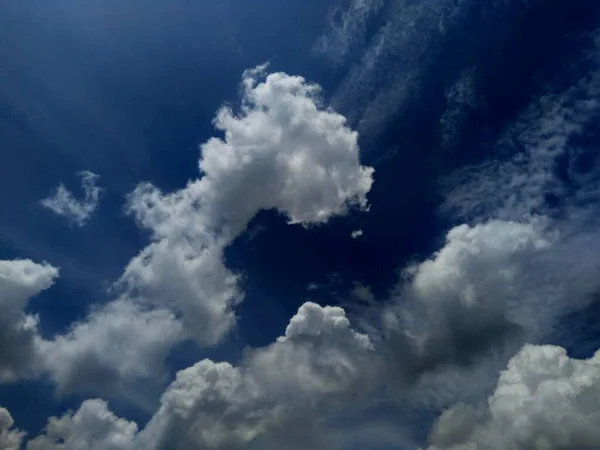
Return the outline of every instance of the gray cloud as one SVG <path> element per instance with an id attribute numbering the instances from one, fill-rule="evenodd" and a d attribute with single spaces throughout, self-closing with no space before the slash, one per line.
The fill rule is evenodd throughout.
<path id="1" fill-rule="evenodd" d="M 58 274 L 58 269 L 46 264 L 37 264 L 30 260 L 16 260 L 12 261 L 0 261 L 0 308 L 2 312 L 0 316 L 0 382 L 11 382 L 23 377 L 32 377 L 39 373 L 39 356 L 37 344 L 40 338 L 37 328 L 38 320 L 37 316 L 25 313 L 25 309 L 31 297 L 35 296 L 52 285 Z"/>
<path id="2" fill-rule="evenodd" d="M 469 405 L 457 405 L 442 414 L 435 425 L 430 438 L 433 445 L 429 450 L 465 450 L 469 449 L 512 450 L 539 449 L 544 448 L 556 450 L 591 450 L 597 448 L 600 437 L 600 411 L 597 406 L 600 402 L 600 352 L 588 360 L 579 360 L 568 357 L 562 347 L 526 345 L 509 361 L 508 368 L 501 373 L 496 389 L 487 402 L 487 407 L 479 409 Z"/>
<path id="3" fill-rule="evenodd" d="M 25 433 L 19 430 L 13 428 L 14 422 L 12 416 L 7 409 L 0 407 L 0 450 L 19 450 Z"/>

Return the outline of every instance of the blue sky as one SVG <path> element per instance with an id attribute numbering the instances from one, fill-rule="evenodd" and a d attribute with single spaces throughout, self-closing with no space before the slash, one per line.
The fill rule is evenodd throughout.
<path id="1" fill-rule="evenodd" d="M 8 0 L 0 6 L 0 303 L 0 450 L 67 450 L 339 448 L 458 450 L 462 449 L 597 448 L 599 414 L 584 399 L 600 399 L 598 311 L 598 190 L 600 10 L 594 1 L 353 0 L 309 1 L 176 0 L 172 1 Z"/>

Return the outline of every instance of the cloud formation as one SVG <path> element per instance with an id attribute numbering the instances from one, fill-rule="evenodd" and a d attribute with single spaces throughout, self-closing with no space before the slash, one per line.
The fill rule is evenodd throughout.
<path id="1" fill-rule="evenodd" d="M 501 373 L 496 389 L 489 398 L 485 409 L 481 410 L 469 405 L 457 405 L 442 414 L 435 425 L 430 438 L 433 445 L 429 450 L 457 450 L 478 449 L 501 450 L 549 449 L 558 450 L 591 450 L 597 448 L 600 437 L 598 425 L 600 421 L 600 351 L 587 361 L 569 358 L 563 348 L 554 346 L 542 346 L 526 345 L 508 362 L 508 368 Z"/>
<path id="2" fill-rule="evenodd" d="M 351 206 L 366 208 L 366 196 L 373 182 L 373 169 L 360 165 L 357 133 L 346 127 L 344 117 L 321 105 L 319 86 L 307 83 L 303 78 L 280 73 L 266 74 L 266 65 L 244 72 L 242 84 L 243 93 L 241 110 L 237 113 L 224 106 L 217 113 L 213 124 L 225 137 L 210 139 L 202 145 L 199 166 L 202 176 L 177 192 L 164 194 L 150 184 L 140 185 L 130 196 L 129 209 L 140 225 L 152 232 L 153 242 L 128 264 L 119 284 L 132 296 L 147 304 L 169 308 L 179 316 L 199 345 L 212 345 L 222 339 L 235 322 L 233 308 L 242 298 L 236 276 L 223 264 L 223 249 L 244 230 L 249 221 L 261 210 L 275 209 L 285 215 L 290 223 L 309 225 L 326 223 L 332 216 L 345 214 Z"/>
<path id="3" fill-rule="evenodd" d="M 0 382 L 10 382 L 25 377 L 32 377 L 39 372 L 40 355 L 37 348 L 37 343 L 40 338 L 37 327 L 39 318 L 35 315 L 27 314 L 25 310 L 30 299 L 51 286 L 58 275 L 58 269 L 47 264 L 37 264 L 30 260 L 16 260 L 12 261 L 0 261 L 0 334 Z"/>
<path id="4" fill-rule="evenodd" d="M 345 126 L 345 118 L 322 105 L 319 87 L 300 78 L 281 73 L 267 74 L 265 65 L 244 72 L 242 83 L 242 101 L 238 113 L 224 106 L 216 114 L 214 124 L 224 137 L 210 139 L 202 145 L 199 163 L 200 177 L 178 191 L 165 194 L 149 183 L 140 184 L 128 198 L 127 208 L 140 226 L 150 231 L 152 242 L 128 263 L 114 290 L 118 294 L 115 300 L 92 310 L 84 320 L 75 324 L 64 334 L 38 342 L 45 372 L 54 380 L 60 394 L 84 392 L 110 396 L 114 391 L 125 390 L 137 380 L 150 378 L 161 379 L 165 359 L 174 345 L 191 337 L 199 347 L 213 346 L 224 338 L 236 322 L 234 307 L 243 297 L 237 278 L 223 263 L 223 250 L 237 237 L 260 210 L 276 209 L 291 223 L 306 226 L 323 224 L 333 216 L 346 214 L 351 208 L 365 209 L 374 169 L 360 165 L 357 133 Z M 97 199 L 94 174 L 83 174 L 84 186 L 89 196 Z M 75 204 L 59 189 L 65 204 Z"/>
<path id="5" fill-rule="evenodd" d="M 7 409 L 0 407 L 0 450 L 19 450 L 21 447 L 21 442 L 26 433 L 13 428 L 14 422 L 12 416 Z"/>
<path id="6" fill-rule="evenodd" d="M 117 417 L 108 408 L 107 403 L 101 400 L 85 400 L 76 413 L 67 413 L 61 417 L 50 418 L 45 430 L 45 434 L 30 441 L 27 445 L 27 450 L 116 450 L 135 449 L 131 445 L 137 430 L 137 424 Z"/>
<path id="7" fill-rule="evenodd" d="M 84 191 L 84 196 L 83 200 L 76 199 L 70 191 L 61 183 L 58 187 L 53 195 L 41 200 L 41 205 L 58 215 L 65 217 L 69 222 L 81 227 L 87 223 L 98 206 L 102 189 L 96 184 L 99 176 L 89 171 L 82 171 L 77 174 L 81 179 L 82 187 Z"/>
<path id="8" fill-rule="evenodd" d="M 466 200 L 452 191 L 448 198 L 467 222 L 451 229 L 439 251 L 407 268 L 391 299 L 383 304 L 371 304 L 357 312 L 307 302 L 301 306 L 281 337 L 266 347 L 247 350 L 237 365 L 205 359 L 181 371 L 164 393 L 157 411 L 144 429 L 114 415 L 102 400 L 86 400 L 78 411 L 50 420 L 47 432 L 30 443 L 31 449 L 191 449 L 348 448 L 348 438 L 364 430 L 359 423 L 344 439 L 338 432 L 347 418 L 383 404 L 398 407 L 422 406 L 430 414 L 459 401 L 437 421 L 431 436 L 431 450 L 532 448 L 538 446 L 587 449 L 594 438 L 598 384 L 598 354 L 588 362 L 570 359 L 561 348 L 522 344 L 544 342 L 565 312 L 584 305 L 598 288 L 599 240 L 588 211 L 594 191 L 583 187 L 584 197 L 553 190 L 559 181 L 552 165 L 587 124 L 598 103 L 578 99 L 597 95 L 593 76 L 581 81 L 576 88 L 534 104 L 514 128 L 520 131 L 512 136 L 524 145 L 520 156 L 471 169 L 470 175 L 489 175 L 493 190 L 473 188 Z M 124 295 L 116 302 L 125 302 L 117 314 L 131 315 L 126 323 L 141 315 L 142 324 L 131 334 L 97 312 L 62 339 L 66 357 L 89 351 L 127 377 L 144 376 L 165 357 L 153 345 L 164 345 L 153 333 L 144 334 L 143 312 L 154 315 L 151 327 L 177 341 L 181 333 L 192 335 L 201 346 L 218 342 L 235 322 L 232 309 L 241 296 L 234 275 L 223 264 L 223 250 L 260 209 L 277 209 L 292 222 L 308 226 L 345 212 L 351 205 L 364 206 L 373 173 L 358 163 L 356 135 L 345 127 L 343 118 L 318 106 L 316 90 L 299 78 L 280 74 L 263 75 L 263 67 L 245 73 L 242 113 L 222 109 L 215 122 L 225 136 L 202 145 L 201 178 L 170 195 L 143 184 L 130 197 L 129 208 L 140 224 L 152 232 L 153 242 L 130 262 L 123 277 Z M 126 359 L 108 359 L 103 341 L 114 332 L 130 345 L 140 369 L 128 367 Z M 565 217 L 542 203 L 548 191 L 562 193 L 568 213 Z M 510 360 L 486 406 L 478 408 L 476 400 L 488 396 L 485 383 L 494 383 L 499 368 Z M 443 396 L 456 373 L 464 388 Z M 132 344 L 141 335 L 151 348 Z M 198 332 L 186 316 L 203 323 Z M 561 432 L 558 422 L 574 417 Z M 327 150 L 315 153 L 305 142 Z M 88 342 L 87 334 L 101 337 Z"/>
<path id="9" fill-rule="evenodd" d="M 112 392 L 132 388 L 127 382 L 143 379 L 155 378 L 160 380 L 165 371 L 163 363 L 173 346 L 185 338 L 182 325 L 169 311 L 162 309 L 150 310 L 128 300 L 117 300 L 95 310 L 82 322 L 74 324 L 66 334 L 39 343 L 40 351 L 43 356 L 44 368 L 56 384 L 57 392 L 62 395 L 92 391 L 96 395 L 110 395 Z"/>

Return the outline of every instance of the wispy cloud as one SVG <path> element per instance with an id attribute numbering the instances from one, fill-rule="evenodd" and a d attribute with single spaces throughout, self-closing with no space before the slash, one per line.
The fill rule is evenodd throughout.
<path id="1" fill-rule="evenodd" d="M 54 194 L 40 201 L 43 206 L 58 215 L 65 217 L 69 222 L 81 227 L 87 223 L 98 206 L 102 189 L 96 184 L 99 176 L 89 171 L 82 171 L 77 174 L 81 179 L 82 186 L 84 193 L 84 198 L 80 200 L 75 197 L 61 182 Z"/>
<path id="2" fill-rule="evenodd" d="M 356 239 L 360 237 L 364 234 L 362 229 L 358 229 L 351 232 L 351 237 L 354 239 Z"/>

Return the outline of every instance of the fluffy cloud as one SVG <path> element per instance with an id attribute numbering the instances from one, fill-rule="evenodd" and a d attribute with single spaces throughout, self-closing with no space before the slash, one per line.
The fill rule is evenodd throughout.
<path id="1" fill-rule="evenodd" d="M 458 405 L 443 414 L 435 425 L 431 436 L 432 446 L 429 450 L 465 450 L 469 449 L 510 450 L 538 449 L 591 450 L 597 448 L 600 441 L 600 409 L 600 351 L 587 361 L 569 358 L 562 347 L 526 345 L 518 354 L 511 359 L 506 370 L 501 373 L 495 392 L 489 397 L 487 408 L 483 412 L 469 405 Z"/>
<path id="2" fill-rule="evenodd" d="M 137 425 L 132 422 L 119 418 L 109 411 L 106 402 L 99 400 L 88 400 L 83 402 L 78 411 L 74 413 L 68 413 L 60 417 L 50 418 L 44 435 L 30 441 L 27 445 L 27 450 L 134 450 L 133 441 L 137 431 Z"/>
<path id="3" fill-rule="evenodd" d="M 265 74 L 265 65 L 245 72 L 242 85 L 243 93 L 241 110 L 237 114 L 225 107 L 219 110 L 214 121 L 215 127 L 224 133 L 223 139 L 213 138 L 202 145 L 199 166 L 202 176 L 177 192 L 164 194 L 150 184 L 140 185 L 130 196 L 129 209 L 142 227 L 151 230 L 154 241 L 128 264 L 120 283 L 129 295 L 151 305 L 167 306 L 179 316 L 200 345 L 210 345 L 219 341 L 236 321 L 232 309 L 242 296 L 237 287 L 237 278 L 223 264 L 223 250 L 261 209 L 276 209 L 286 216 L 290 222 L 306 225 L 323 223 L 333 216 L 343 214 L 352 206 L 366 207 L 366 193 L 371 189 L 373 169 L 361 166 L 356 133 L 345 126 L 345 118 L 329 109 L 322 109 L 319 98 L 319 87 L 308 83 L 302 78 L 281 73 Z"/>
<path id="4" fill-rule="evenodd" d="M 393 302 L 383 311 L 383 330 L 385 338 L 405 347 L 411 357 L 402 360 L 400 369 L 411 379 L 444 363 L 466 363 L 523 328 L 521 308 L 537 300 L 538 281 L 532 260 L 539 261 L 552 246 L 553 235 L 547 232 L 543 222 L 515 222 L 491 221 L 473 226 L 459 225 L 448 232 L 445 245 L 429 259 L 408 268 L 405 273 L 406 279 Z"/>
<path id="5" fill-rule="evenodd" d="M 108 426 L 79 445 L 104 445 L 113 429 L 133 431 L 118 432 L 114 449 L 289 448 L 293 439 L 299 448 L 344 448 L 334 436 L 335 420 L 342 421 L 355 409 L 366 408 L 379 397 L 408 404 L 425 389 L 448 387 L 446 376 L 452 368 L 459 367 L 465 391 L 482 393 L 476 375 L 485 361 L 496 358 L 504 364 L 524 340 L 535 342 L 544 339 L 566 307 L 574 307 L 597 286 L 597 240 L 581 239 L 582 233 L 572 233 L 553 217 L 530 216 L 553 176 L 550 163 L 537 168 L 519 164 L 508 167 L 514 189 L 506 197 L 497 185 L 490 193 L 479 191 L 485 212 L 470 225 L 463 224 L 450 230 L 441 249 L 426 260 L 409 267 L 393 299 L 385 305 L 370 305 L 353 328 L 344 309 L 307 303 L 301 307 L 279 340 L 266 347 L 247 351 L 238 366 L 204 360 L 180 372 L 162 396 L 160 407 L 143 430 L 136 433 L 133 425 L 118 419 L 105 408 L 83 409 L 122 427 Z M 224 131 L 224 140 L 214 139 L 204 145 L 200 166 L 204 176 L 174 194 L 164 194 L 148 184 L 140 186 L 130 198 L 130 209 L 140 224 L 152 232 L 154 242 L 129 264 L 122 281 L 128 301 L 153 308 L 166 306 L 185 323 L 186 314 L 201 322 L 204 330 L 194 336 L 200 344 L 216 343 L 235 321 L 232 308 L 240 297 L 235 277 L 223 264 L 222 251 L 260 209 L 276 208 L 292 222 L 307 224 L 324 222 L 330 215 L 343 213 L 352 204 L 363 205 L 371 174 L 352 156 L 353 178 L 335 178 L 337 162 L 310 163 L 321 158 L 300 145 L 270 145 L 271 141 L 293 143 L 305 130 L 302 111 L 324 118 L 310 123 L 338 124 L 342 138 L 330 142 L 354 142 L 339 116 L 315 106 L 314 91 L 301 79 L 274 73 L 258 83 L 259 69 L 245 74 L 243 111 L 237 115 L 224 108 L 217 116 L 216 125 Z M 586 363 L 570 359 L 557 348 L 527 346 L 510 362 L 486 408 L 458 405 L 443 415 L 432 434 L 432 449 L 586 448 L 596 415 L 598 356 Z M 555 107 L 549 107 L 529 122 L 545 124 L 530 146 L 554 150 L 568 142 L 570 113 L 561 113 L 558 128 L 548 125 Z M 58 449 L 70 436 L 53 435 L 49 432 L 36 441 Z M 568 421 L 569 427 L 560 435 L 558 423 L 570 414 L 584 422 Z M 316 180 L 326 183 L 321 198 L 311 189 Z M 578 104 L 583 118 L 593 103 Z M 312 169 L 325 166 L 323 180 Z M 72 436 L 88 436 L 86 430 L 71 431 Z M 524 195 L 525 202 L 512 201 L 513 195 Z M 363 180 L 344 188 L 346 179 Z M 65 416 L 71 424 L 80 411 Z M 311 186 L 301 184 L 307 171 Z M 473 197 L 465 211 L 476 209 Z M 303 170 L 293 171 L 298 157 Z M 494 383 L 497 370 L 485 380 Z M 288 186 L 298 197 L 284 194 Z M 336 149 L 322 153 L 338 157 Z M 270 190 L 256 182 L 264 178 Z"/>
<path id="6" fill-rule="evenodd" d="M 0 307 L 2 311 L 0 315 L 0 382 L 14 381 L 19 378 L 31 376 L 37 373 L 38 367 L 37 341 L 39 338 L 37 329 L 38 317 L 25 312 L 29 299 L 51 286 L 58 274 L 58 269 L 46 264 L 37 264 L 30 260 L 15 260 L 13 261 L 0 261 Z"/>
<path id="7" fill-rule="evenodd" d="M 283 73 L 266 74 L 266 65 L 244 72 L 241 108 L 238 114 L 223 106 L 217 113 L 213 124 L 224 136 L 210 139 L 202 145 L 199 166 L 201 177 L 176 192 L 165 193 L 148 183 L 140 184 L 128 198 L 127 208 L 140 226 L 151 231 L 152 242 L 130 261 L 116 287 L 119 293 L 118 299 L 92 311 L 84 321 L 73 325 L 66 334 L 37 342 L 42 354 L 42 366 L 56 383 L 61 394 L 86 391 L 106 395 L 125 389 L 137 380 L 162 375 L 164 361 L 173 345 L 191 337 L 201 347 L 217 344 L 235 324 L 234 306 L 243 298 L 237 278 L 223 263 L 223 250 L 241 233 L 252 218 L 262 209 L 277 209 L 291 222 L 305 226 L 325 223 L 333 216 L 345 214 L 351 207 L 366 208 L 366 195 L 371 188 L 373 169 L 360 165 L 357 133 L 346 127 L 344 117 L 321 105 L 319 87 Z M 77 203 L 61 185 L 56 198 L 44 200 L 44 204 L 80 223 L 87 218 L 97 203 L 99 190 L 95 187 L 96 175 L 82 173 L 87 202 Z"/>
<path id="8" fill-rule="evenodd" d="M 68 221 L 81 227 L 87 223 L 93 213 L 97 208 L 102 190 L 97 184 L 99 176 L 89 171 L 83 171 L 78 174 L 81 179 L 84 196 L 84 200 L 77 200 L 69 190 L 61 183 L 58 187 L 53 195 L 42 200 L 41 204 L 46 208 L 61 216 L 65 217 Z"/>
<path id="9" fill-rule="evenodd" d="M 304 433 L 296 431 L 314 425 L 312 420 L 302 419 L 304 413 L 318 408 L 329 408 L 328 403 L 341 394 L 346 394 L 365 372 L 364 364 L 371 358 L 373 346 L 368 337 L 353 330 L 343 310 L 336 307 L 321 307 L 311 302 L 302 306 L 290 322 L 284 335 L 270 346 L 249 352 L 239 366 L 205 360 L 179 372 L 175 380 L 167 389 L 161 399 L 161 406 L 145 428 L 137 434 L 134 424 L 118 419 L 106 409 L 106 404 L 98 400 L 84 402 L 77 413 L 68 413 L 60 419 L 51 419 L 45 434 L 30 442 L 28 449 L 32 450 L 105 448 L 124 450 L 135 448 L 157 449 L 240 448 L 251 444 L 263 448 L 280 448 L 295 430 L 300 438 Z"/>
<path id="10" fill-rule="evenodd" d="M 163 362 L 174 344 L 180 341 L 185 337 L 181 323 L 176 320 L 171 312 L 162 309 L 150 310 L 127 300 L 118 300 L 92 312 L 86 321 L 73 325 L 69 332 L 64 335 L 60 335 L 49 341 L 41 341 L 39 344 L 45 368 L 57 385 L 57 389 L 60 394 L 91 391 L 97 394 L 109 394 L 122 388 L 132 388 L 125 383 L 146 378 L 159 378 L 164 369 Z"/>
<path id="11" fill-rule="evenodd" d="M 533 268 L 554 248 L 556 236 L 548 232 L 543 221 L 533 220 L 527 223 L 494 221 L 473 226 L 460 225 L 448 232 L 446 244 L 429 259 L 409 268 L 395 300 L 375 312 L 383 314 L 383 322 L 372 321 L 369 335 L 353 328 L 344 310 L 338 307 L 322 307 L 313 303 L 305 303 L 290 321 L 283 335 L 269 346 L 248 351 L 238 366 L 205 360 L 179 372 L 175 381 L 163 394 L 160 407 L 146 427 L 119 449 L 142 448 L 161 450 L 169 448 L 194 449 L 278 448 L 289 443 L 289 436 L 294 435 L 299 449 L 324 445 L 328 448 L 343 448 L 348 442 L 330 422 L 341 413 L 361 409 L 378 398 L 380 392 L 394 393 L 395 400 L 409 399 L 411 390 L 422 391 L 421 376 L 438 372 L 443 373 L 452 365 L 466 366 L 511 335 L 531 326 L 522 322 L 523 311 L 538 301 L 539 279 Z M 472 412 L 464 408 L 452 413 L 458 431 L 466 435 L 465 426 L 460 426 Z M 519 342 L 531 334 L 517 334 Z"/>
<path id="12" fill-rule="evenodd" d="M 9 411 L 4 408 L 0 407 L 0 450 L 19 450 L 21 447 L 21 443 L 25 433 L 12 428 L 14 423 L 13 419 Z"/>

